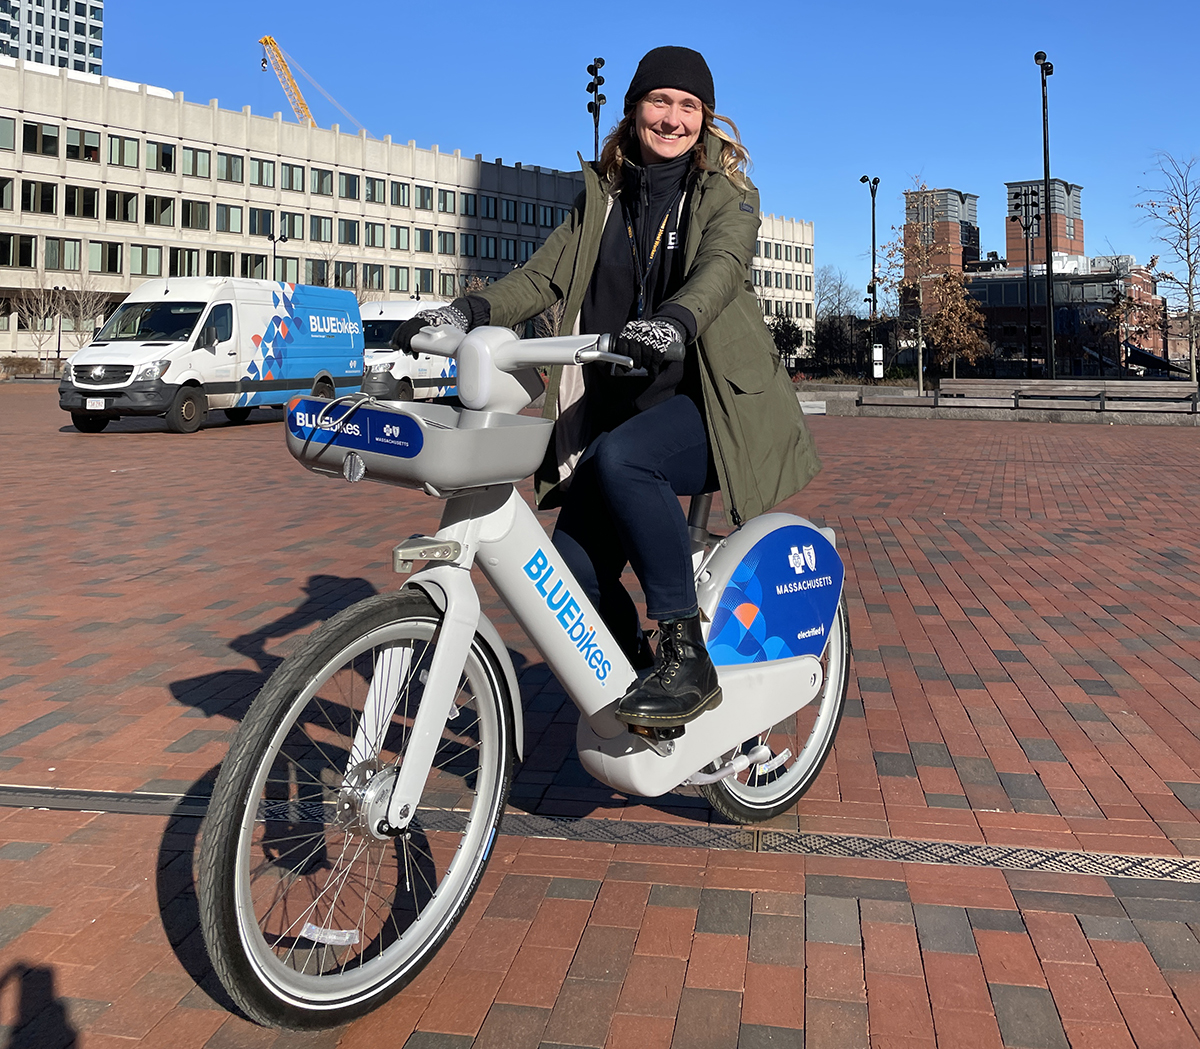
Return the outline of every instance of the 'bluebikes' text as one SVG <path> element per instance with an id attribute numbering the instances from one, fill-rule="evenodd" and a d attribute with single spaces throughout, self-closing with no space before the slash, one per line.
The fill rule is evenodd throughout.
<path id="1" fill-rule="evenodd" d="M 576 647 L 581 653 L 599 681 L 605 681 L 611 669 L 611 664 L 595 641 L 596 630 L 585 623 L 579 605 L 561 579 L 554 579 L 556 574 L 543 551 L 540 547 L 524 567 L 525 574 L 533 581 L 538 592 L 546 601 L 548 608 L 556 613 L 555 617 Z"/>

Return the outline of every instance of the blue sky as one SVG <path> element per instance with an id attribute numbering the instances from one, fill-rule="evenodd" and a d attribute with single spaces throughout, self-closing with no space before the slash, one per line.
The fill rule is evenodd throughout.
<path id="1" fill-rule="evenodd" d="M 1045 49 L 1056 67 L 1050 82 L 1052 175 L 1080 184 L 1088 253 L 1128 252 L 1144 262 L 1157 247 L 1134 205 L 1150 179 L 1156 149 L 1186 156 L 1200 151 L 1194 56 L 1200 7 L 1188 3 L 1142 7 L 1102 0 L 1072 3 L 822 2 L 693 3 L 682 5 L 464 2 L 442 6 L 362 0 L 350 6 L 294 0 L 286 6 L 211 0 L 201 8 L 157 0 L 115 0 L 106 7 L 105 72 L 183 92 L 189 100 L 292 116 L 274 75 L 260 72 L 258 38 L 267 32 L 374 135 L 564 169 L 576 166 L 576 150 L 590 157 L 592 140 L 585 67 L 596 54 L 606 58 L 606 126 L 619 118 L 621 98 L 642 52 L 664 43 L 682 44 L 703 51 L 714 73 L 719 111 L 736 119 L 752 157 L 765 211 L 814 221 L 818 265 L 833 264 L 864 286 L 869 274 L 870 207 L 860 174 L 878 175 L 880 240 L 902 219 L 902 192 L 913 177 L 978 194 L 982 249 L 1004 251 L 1004 181 L 1041 176 L 1040 85 L 1032 53 Z M 298 79 L 320 126 L 346 122 L 303 78 Z"/>

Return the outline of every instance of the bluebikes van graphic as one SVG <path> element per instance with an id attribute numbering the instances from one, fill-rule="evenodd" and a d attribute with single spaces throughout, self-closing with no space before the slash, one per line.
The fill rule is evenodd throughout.
<path id="1" fill-rule="evenodd" d="M 707 650 L 716 665 L 733 665 L 766 661 L 805 655 L 820 656 L 836 617 L 844 579 L 844 567 L 833 545 L 816 529 L 799 525 L 775 530 L 756 543 L 737 566 L 721 595 L 708 638 Z"/>

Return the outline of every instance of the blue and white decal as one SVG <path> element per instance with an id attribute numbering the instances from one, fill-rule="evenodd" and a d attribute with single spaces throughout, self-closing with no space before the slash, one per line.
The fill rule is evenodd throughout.
<path id="1" fill-rule="evenodd" d="M 543 599 L 570 640 L 583 656 L 587 665 L 594 673 L 598 681 L 605 682 L 611 669 L 611 662 L 596 642 L 597 629 L 585 622 L 578 602 L 550 564 L 544 552 L 540 547 L 523 568 L 525 573 Z"/>
<path id="2" fill-rule="evenodd" d="M 335 404 L 318 421 L 320 414 L 328 405 L 327 401 L 300 397 L 288 405 L 287 426 L 293 436 L 303 441 L 311 441 L 319 447 L 331 446 L 388 455 L 400 458 L 413 458 L 422 450 L 424 437 L 419 424 L 411 417 L 400 413 L 364 407 L 358 408 L 350 404 Z"/>
<path id="3" fill-rule="evenodd" d="M 844 579 L 844 566 L 834 546 L 817 530 L 799 524 L 774 530 L 756 543 L 737 566 L 721 595 L 706 645 L 715 665 L 736 665 L 808 655 L 821 656 L 836 617 Z"/>

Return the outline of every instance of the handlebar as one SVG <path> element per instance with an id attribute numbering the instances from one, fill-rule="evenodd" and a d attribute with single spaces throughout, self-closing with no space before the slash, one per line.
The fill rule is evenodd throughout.
<path id="1" fill-rule="evenodd" d="M 563 364 L 609 363 L 629 369 L 633 367 L 633 360 L 628 356 L 611 352 L 610 347 L 617 341 L 612 333 L 595 336 L 561 336 L 536 339 L 516 340 L 492 351 L 496 366 L 507 372 L 527 367 Z M 466 335 L 452 325 L 427 326 L 412 338 L 413 349 L 439 356 L 454 357 Z M 686 350 L 684 343 L 676 340 L 668 348 L 663 358 L 668 362 L 683 361 Z"/>

